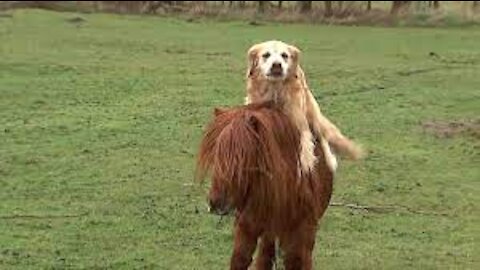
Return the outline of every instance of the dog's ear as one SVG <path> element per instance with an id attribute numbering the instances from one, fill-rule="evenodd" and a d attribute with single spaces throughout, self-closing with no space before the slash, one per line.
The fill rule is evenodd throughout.
<path id="1" fill-rule="evenodd" d="M 301 53 L 300 49 L 292 45 L 289 45 L 288 48 L 291 58 L 291 65 L 290 74 L 294 75 L 297 79 L 299 77 L 299 73 L 298 75 L 299 69 L 299 60 Z"/>
<path id="2" fill-rule="evenodd" d="M 291 57 L 295 64 L 299 64 L 298 63 L 301 53 L 300 49 L 292 45 L 290 45 L 289 44 L 288 49 L 290 53 Z"/>
<path id="3" fill-rule="evenodd" d="M 253 75 L 258 65 L 258 55 L 259 49 L 260 49 L 258 45 L 251 46 L 247 53 L 247 61 L 248 61 L 247 65 L 248 65 L 246 77 L 249 78 Z"/>

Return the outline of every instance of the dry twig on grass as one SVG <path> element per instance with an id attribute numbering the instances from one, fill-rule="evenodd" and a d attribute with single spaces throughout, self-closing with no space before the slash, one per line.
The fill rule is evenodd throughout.
<path id="1" fill-rule="evenodd" d="M 0 219 L 47 219 L 66 218 L 75 218 L 85 216 L 88 214 L 86 213 L 83 213 L 79 214 L 74 214 L 68 215 L 70 214 L 60 215 L 26 215 L 20 214 L 10 215 L 0 216 Z"/>
<path id="2" fill-rule="evenodd" d="M 403 206 L 394 205 L 380 206 L 368 206 L 349 203 L 332 202 L 329 204 L 330 206 L 345 207 L 350 209 L 359 210 L 363 210 L 367 212 L 378 213 L 402 212 L 425 215 L 448 216 L 448 214 L 446 213 L 431 212 L 413 209 L 409 207 Z"/>

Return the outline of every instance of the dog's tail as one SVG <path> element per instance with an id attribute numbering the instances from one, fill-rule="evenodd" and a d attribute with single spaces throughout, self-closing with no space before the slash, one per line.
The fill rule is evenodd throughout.
<path id="1" fill-rule="evenodd" d="M 328 143 L 332 146 L 335 151 L 351 159 L 356 160 L 362 159 L 365 155 L 364 149 L 358 144 L 346 137 L 342 135 L 336 134 L 336 136 L 331 136 L 327 139 Z"/>

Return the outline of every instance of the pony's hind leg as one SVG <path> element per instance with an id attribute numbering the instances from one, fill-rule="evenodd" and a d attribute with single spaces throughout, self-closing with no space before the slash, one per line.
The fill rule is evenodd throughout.
<path id="1" fill-rule="evenodd" d="M 231 258 L 230 267 L 231 270 L 247 270 L 251 263 L 253 254 L 256 248 L 258 238 L 260 233 L 254 225 L 244 221 L 240 220 L 235 224 L 235 231 L 234 248 L 233 253 Z"/>
<path id="2" fill-rule="evenodd" d="M 256 268 L 256 270 L 272 270 L 275 263 L 275 257 L 276 253 L 275 246 L 275 238 L 267 235 L 262 235 L 258 253 L 255 264 Z"/>

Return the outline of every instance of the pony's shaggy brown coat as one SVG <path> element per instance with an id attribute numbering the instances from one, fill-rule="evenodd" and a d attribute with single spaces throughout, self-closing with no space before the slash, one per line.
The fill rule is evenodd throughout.
<path id="1" fill-rule="evenodd" d="M 321 147 L 317 146 L 315 150 L 319 160 L 313 172 L 298 179 L 297 166 L 300 153 L 298 148 L 300 137 L 299 131 L 286 115 L 272 103 L 252 104 L 224 110 L 216 109 L 214 119 L 207 127 L 199 151 L 197 167 L 197 178 L 204 179 L 207 174 L 211 173 L 212 183 L 209 196 L 211 204 L 215 205 L 219 199 L 236 210 L 234 251 L 231 260 L 231 269 L 247 269 L 251 262 L 253 253 L 257 245 L 257 239 L 262 238 L 256 263 L 257 269 L 271 269 L 275 255 L 275 239 L 279 240 L 280 246 L 285 252 L 285 269 L 312 269 L 311 253 L 314 245 L 317 223 L 327 207 L 331 196 L 333 175 L 326 163 Z"/>

